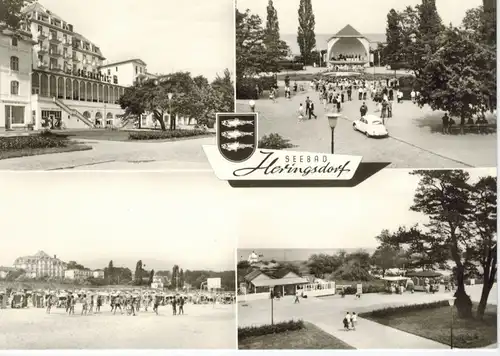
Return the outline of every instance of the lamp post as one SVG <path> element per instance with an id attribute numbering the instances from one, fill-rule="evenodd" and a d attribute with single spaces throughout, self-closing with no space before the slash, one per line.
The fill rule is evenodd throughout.
<path id="1" fill-rule="evenodd" d="M 331 129 L 331 153 L 334 154 L 334 134 L 335 128 L 337 124 L 338 119 L 340 116 L 340 114 L 336 113 L 327 113 L 328 122 Z"/>
<path id="2" fill-rule="evenodd" d="M 450 324 L 450 348 L 453 349 L 453 308 L 455 301 L 456 298 L 455 297 L 451 297 L 448 301 L 448 302 L 450 306 L 451 323 Z"/>
<path id="3" fill-rule="evenodd" d="M 174 93 L 170 92 L 166 95 L 168 95 L 169 104 L 169 108 L 170 126 L 171 130 L 174 130 L 175 128 L 175 116 L 173 119 L 172 110 L 172 102 L 173 94 Z"/>
<path id="4" fill-rule="evenodd" d="M 249 107 L 250 105 L 251 112 L 255 112 L 255 102 L 254 100 L 250 100 L 249 103 Z"/>
<path id="5" fill-rule="evenodd" d="M 274 325 L 273 306 L 274 294 L 273 288 L 274 290 L 274 287 L 270 287 L 270 291 L 271 305 L 271 325 Z"/>

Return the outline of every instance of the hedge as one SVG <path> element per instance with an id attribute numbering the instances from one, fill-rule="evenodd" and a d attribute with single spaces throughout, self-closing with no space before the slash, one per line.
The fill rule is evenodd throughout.
<path id="1" fill-rule="evenodd" d="M 0 137 L 0 151 L 8 151 L 26 149 L 40 149 L 45 148 L 66 147 L 69 142 L 67 138 L 55 135 L 48 133 L 42 133 L 26 136 Z"/>
<path id="2" fill-rule="evenodd" d="M 170 139 L 190 137 L 198 136 L 207 134 L 207 131 L 199 129 L 189 130 L 182 130 L 178 130 L 156 131 L 135 131 L 129 133 L 129 140 L 155 140 Z"/>
<path id="3" fill-rule="evenodd" d="M 431 302 L 431 303 L 407 305 L 395 307 L 389 307 L 376 310 L 366 313 L 361 313 L 359 317 L 368 317 L 383 318 L 397 313 L 422 310 L 439 308 L 440 307 L 449 306 L 448 300 L 443 300 L 445 301 Z"/>
<path id="4" fill-rule="evenodd" d="M 258 85 L 261 91 L 268 90 L 276 86 L 278 82 L 274 76 L 266 76 L 268 77 L 254 78 L 244 78 L 236 82 L 236 95 L 238 99 L 259 99 L 256 90 L 256 86 Z"/>
<path id="5" fill-rule="evenodd" d="M 284 322 L 276 323 L 272 325 L 268 325 L 247 327 L 238 328 L 238 339 L 241 340 L 245 338 L 266 335 L 270 334 L 281 333 L 289 331 L 296 331 L 305 328 L 304 322 L 301 320 L 297 321 L 292 320 Z"/>
<path id="6" fill-rule="evenodd" d="M 364 294 L 369 293 L 381 293 L 385 292 L 385 287 L 383 284 L 366 282 L 367 283 L 361 283 L 362 285 L 363 292 Z M 343 289 L 345 294 L 348 295 L 355 295 L 357 292 L 357 286 L 355 285 L 351 285 Z"/>

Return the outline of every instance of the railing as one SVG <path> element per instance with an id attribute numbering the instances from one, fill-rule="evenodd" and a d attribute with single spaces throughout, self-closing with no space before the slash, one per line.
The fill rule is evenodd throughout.
<path id="1" fill-rule="evenodd" d="M 47 68 L 48 66 L 48 64 L 47 63 L 42 61 L 38 61 L 38 68 Z"/>
<path id="2" fill-rule="evenodd" d="M 49 50 L 49 54 L 52 56 L 56 56 L 58 57 L 62 56 L 62 52 L 55 50 L 51 50 L 53 49 Z"/>
<path id="3" fill-rule="evenodd" d="M 62 71 L 62 66 L 58 64 L 54 65 L 50 65 L 50 70 L 57 71 Z"/>
<path id="4" fill-rule="evenodd" d="M 51 35 L 50 37 L 50 41 L 59 43 L 62 42 L 62 39 L 56 35 Z"/>
<path id="5" fill-rule="evenodd" d="M 48 34 L 43 31 L 38 31 L 38 37 L 41 38 L 47 38 L 48 36 Z"/>
<path id="6" fill-rule="evenodd" d="M 56 104 L 58 106 L 69 114 L 76 117 L 81 120 L 88 126 L 93 129 L 95 126 L 92 121 L 91 121 L 80 113 L 80 112 L 67 106 L 65 103 L 58 99 L 54 97 L 53 99 Z"/>
<path id="7" fill-rule="evenodd" d="M 72 58 L 73 61 L 80 62 L 81 61 L 79 57 L 75 55 L 73 55 Z"/>
<path id="8" fill-rule="evenodd" d="M 48 53 L 48 48 L 46 47 L 40 47 L 39 51 L 37 52 L 41 54 Z"/>

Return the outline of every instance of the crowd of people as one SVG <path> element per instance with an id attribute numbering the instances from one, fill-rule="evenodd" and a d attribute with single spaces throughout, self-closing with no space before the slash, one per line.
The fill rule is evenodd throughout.
<path id="1" fill-rule="evenodd" d="M 361 61 L 366 61 L 367 59 L 367 57 L 363 55 L 357 54 L 340 54 L 331 58 L 332 61 L 346 61 L 350 62 Z"/>
<path id="2" fill-rule="evenodd" d="M 184 293 L 172 293 L 150 290 L 133 290 L 108 292 L 93 290 L 84 290 L 80 291 L 19 291 L 5 292 L 1 294 L 0 308 L 9 308 L 17 309 L 33 307 L 38 308 L 44 308 L 49 315 L 53 308 L 62 308 L 69 315 L 74 315 L 76 304 L 80 306 L 78 313 L 83 316 L 93 314 L 100 314 L 103 307 L 108 304 L 113 315 L 118 311 L 122 314 L 135 315 L 142 310 L 146 313 L 150 310 L 158 315 L 160 306 L 171 306 L 173 315 L 184 314 L 184 307 L 186 303 L 197 304 L 230 304 L 235 302 L 235 294 L 227 293 L 204 293 L 200 292 Z"/>

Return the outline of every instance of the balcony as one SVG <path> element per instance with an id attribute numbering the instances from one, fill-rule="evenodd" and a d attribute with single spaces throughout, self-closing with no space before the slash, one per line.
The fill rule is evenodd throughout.
<path id="1" fill-rule="evenodd" d="M 47 47 L 43 47 L 43 46 L 38 50 L 38 54 L 42 55 L 46 55 L 48 53 L 49 49 Z"/>
<path id="2" fill-rule="evenodd" d="M 62 57 L 63 55 L 61 51 L 51 49 L 50 51 L 49 49 L 49 55 L 53 57 Z"/>
<path id="3" fill-rule="evenodd" d="M 38 61 L 37 66 L 40 69 L 47 69 L 48 67 L 48 66 L 47 62 L 42 61 Z"/>
<path id="4" fill-rule="evenodd" d="M 58 35 L 55 35 L 51 34 L 49 40 L 49 41 L 53 43 L 60 44 L 62 42 L 62 38 L 57 36 Z"/>
<path id="5" fill-rule="evenodd" d="M 81 62 L 80 58 L 76 55 L 73 55 L 72 58 L 73 61 L 76 62 Z"/>
<path id="6" fill-rule="evenodd" d="M 71 54 L 67 53 L 63 54 L 63 59 L 64 57 L 65 61 L 69 61 L 72 60 L 73 56 Z"/>
<path id="7" fill-rule="evenodd" d="M 43 40 L 48 38 L 48 33 L 47 33 L 43 31 L 38 31 L 38 39 Z"/>
<path id="8" fill-rule="evenodd" d="M 63 71 L 63 69 L 61 65 L 59 64 L 51 64 L 50 66 L 50 70 L 52 71 L 59 72 Z"/>
<path id="9" fill-rule="evenodd" d="M 66 38 L 65 40 L 64 38 L 62 42 L 64 46 L 71 46 L 72 44 L 72 42 L 68 39 Z"/>

